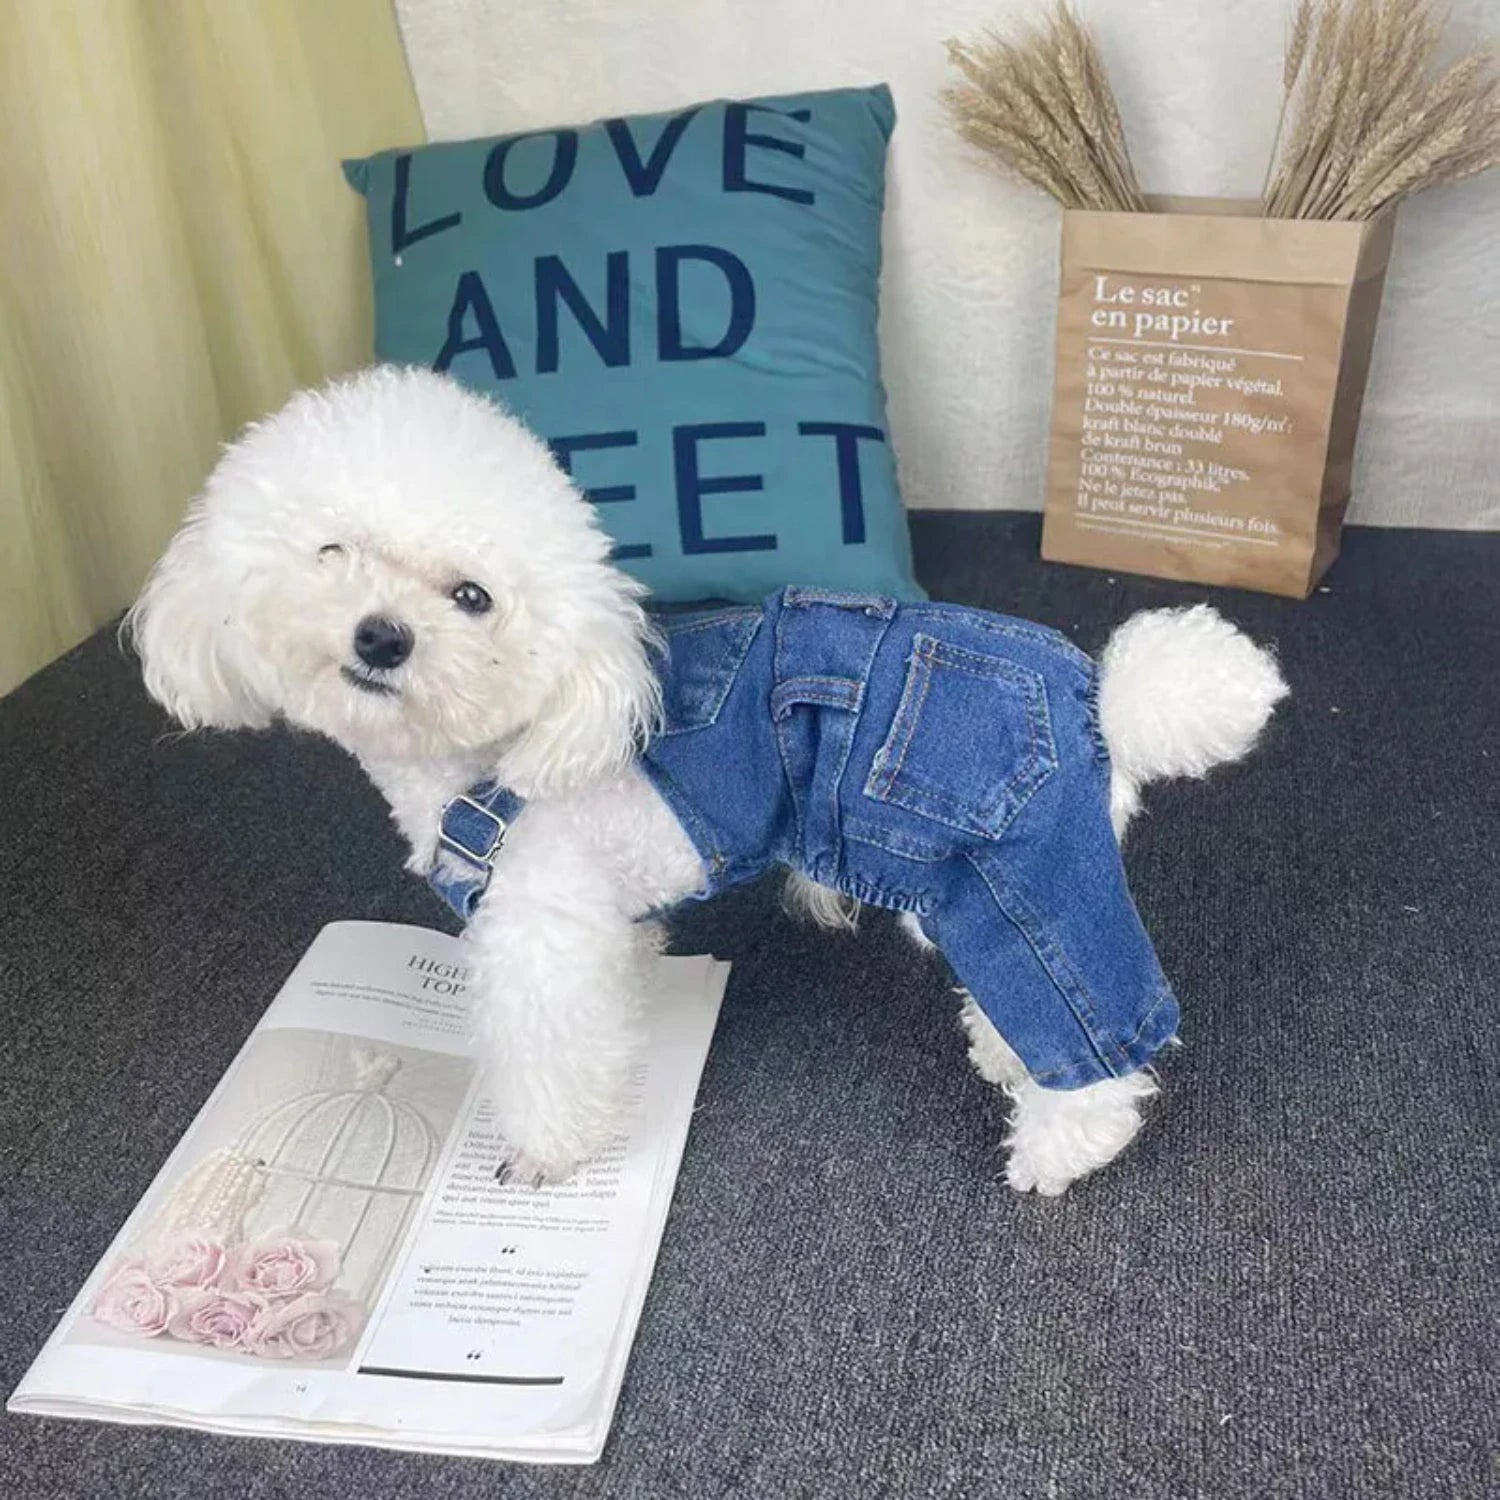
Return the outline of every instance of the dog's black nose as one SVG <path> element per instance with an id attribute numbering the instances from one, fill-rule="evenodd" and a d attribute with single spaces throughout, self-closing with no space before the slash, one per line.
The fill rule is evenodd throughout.
<path id="1" fill-rule="evenodd" d="M 407 626 L 386 618 L 372 615 L 362 619 L 356 627 L 354 635 L 354 648 L 359 659 L 372 668 L 384 670 L 398 666 L 409 657 L 414 645 L 414 635 Z"/>

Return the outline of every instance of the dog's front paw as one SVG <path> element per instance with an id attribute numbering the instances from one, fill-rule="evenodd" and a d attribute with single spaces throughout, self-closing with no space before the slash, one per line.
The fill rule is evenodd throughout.
<path id="1" fill-rule="evenodd" d="M 499 1109 L 500 1160 L 496 1172 L 496 1180 L 503 1183 L 522 1183 L 538 1186 L 565 1182 L 600 1152 L 614 1134 L 619 1122 L 618 1112 L 604 1108 L 597 1099 L 565 1109 L 560 1100 L 545 1110 L 538 1107 Z"/>
<path id="2" fill-rule="evenodd" d="M 501 1185 L 516 1185 L 537 1188 L 565 1182 L 572 1177 L 578 1166 L 577 1161 L 540 1160 L 520 1150 L 506 1147 L 494 1174 L 495 1181 Z"/>

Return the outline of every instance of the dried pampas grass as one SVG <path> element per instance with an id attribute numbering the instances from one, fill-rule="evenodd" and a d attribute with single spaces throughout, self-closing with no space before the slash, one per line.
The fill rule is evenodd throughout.
<path id="1" fill-rule="evenodd" d="M 1263 213 L 1272 217 L 1363 219 L 1424 188 L 1470 176 L 1500 163 L 1500 88 L 1492 49 L 1474 51 L 1434 77 L 1432 64 L 1442 28 L 1431 0 L 1300 0 L 1289 37 L 1283 81 L 1282 121 L 1273 150 L 1273 168 L 1263 195 Z"/>
<path id="2" fill-rule="evenodd" d="M 1093 39 L 1064 1 L 1060 0 L 1041 26 L 1011 42 L 992 32 L 976 43 L 947 42 L 948 56 L 964 80 L 947 89 L 942 97 L 960 136 L 995 159 L 1009 174 L 1043 190 L 1067 207 L 1140 212 L 1147 208 L 1131 163 L 1118 110 Z"/>
<path id="3" fill-rule="evenodd" d="M 1500 85 L 1492 48 L 1476 50 L 1434 76 L 1433 61 L 1442 29 L 1432 0 L 1298 0 L 1290 25 L 1283 72 L 1283 97 L 1261 209 L 1267 217 L 1365 219 L 1418 190 L 1467 178 L 1500 163 Z M 1067 207 L 1121 211 L 1147 211 L 1131 162 L 1115 100 L 1093 39 L 1064 0 L 1057 0 L 1040 26 L 1012 41 L 991 32 L 976 43 L 947 42 L 949 59 L 962 77 L 942 95 L 959 135 L 995 159 L 1009 174 L 1045 191 Z"/>

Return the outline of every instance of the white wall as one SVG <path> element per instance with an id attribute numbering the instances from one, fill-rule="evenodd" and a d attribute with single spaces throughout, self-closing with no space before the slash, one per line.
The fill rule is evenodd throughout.
<path id="1" fill-rule="evenodd" d="M 950 135 L 937 101 L 947 73 L 942 41 L 1031 10 L 1023 0 L 397 0 L 398 15 L 430 137 L 454 139 L 675 107 L 702 98 L 772 94 L 884 80 L 892 85 L 900 117 L 892 149 L 882 310 L 884 365 L 905 498 L 911 507 L 1036 508 L 1041 500 L 1046 446 L 1058 213 L 1047 199 L 1003 182 Z M 1352 519 L 1370 524 L 1500 528 L 1500 326 L 1493 286 L 1500 277 L 1500 171 L 1409 204 L 1399 227 L 1363 427 Z M 1143 184 L 1149 192 L 1257 195 L 1278 108 L 1282 43 L 1291 0 L 1082 0 L 1108 61 Z M 1500 0 L 1450 0 L 1452 36 L 1463 41 L 1500 31 Z"/>

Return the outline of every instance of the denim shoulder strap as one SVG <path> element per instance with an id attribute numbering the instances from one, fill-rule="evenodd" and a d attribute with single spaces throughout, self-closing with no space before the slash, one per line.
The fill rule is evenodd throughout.
<path id="1" fill-rule="evenodd" d="M 462 921 L 470 920 L 488 884 L 494 864 L 503 847 L 509 826 L 525 807 L 525 800 L 509 789 L 492 782 L 482 782 L 447 803 L 441 815 L 438 855 L 427 877 L 428 884 Z"/>

